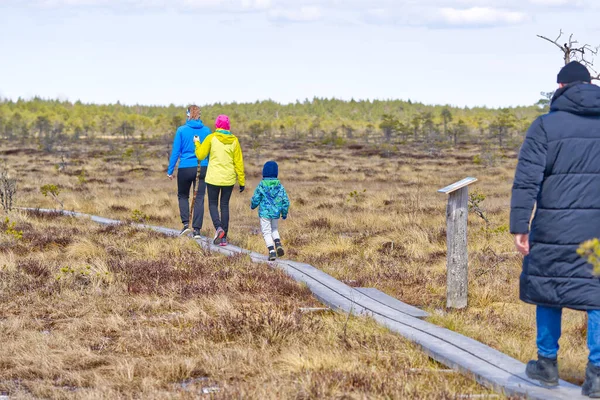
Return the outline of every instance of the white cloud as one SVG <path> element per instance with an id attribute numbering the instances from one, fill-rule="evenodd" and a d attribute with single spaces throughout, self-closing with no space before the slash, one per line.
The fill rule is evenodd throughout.
<path id="1" fill-rule="evenodd" d="M 314 6 L 304 6 L 304 7 L 288 9 L 282 8 L 277 8 L 269 11 L 268 14 L 269 19 L 276 21 L 299 22 L 308 22 L 320 20 L 323 16 L 322 8 Z"/>
<path id="2" fill-rule="evenodd" d="M 529 0 L 529 4 L 530 3 L 534 5 L 551 6 L 557 6 L 570 5 L 574 3 L 578 3 L 579 2 L 568 0 Z"/>
<path id="3" fill-rule="evenodd" d="M 442 21 L 452 26 L 487 26 L 508 25 L 517 24 L 525 22 L 529 19 L 528 15 L 522 12 L 497 9 L 485 7 L 473 7 L 468 9 L 442 8 L 438 11 Z"/>
<path id="4" fill-rule="evenodd" d="M 35 6 L 59 8 L 64 7 L 104 7 L 117 10 L 121 8 L 134 7 L 141 9 L 151 9 L 172 7 L 178 9 L 183 9 L 187 8 L 196 9 L 209 9 L 233 11 L 238 10 L 242 11 L 255 10 L 265 10 L 273 7 L 273 0 L 25 0 L 20 3 L 24 3 L 30 6 Z M 16 0 L 12 0 L 12 3 L 19 4 Z M 11 4 L 11 0 L 7 1 Z"/>
<path id="5" fill-rule="evenodd" d="M 272 5 L 272 1 L 270 0 L 242 0 L 242 7 L 256 9 L 267 9 L 271 7 Z"/>
<path id="6" fill-rule="evenodd" d="M 392 23 L 396 22 L 396 17 L 385 8 L 376 8 L 367 10 L 365 17 L 365 20 L 377 23 Z"/>
<path id="7" fill-rule="evenodd" d="M 233 11 L 250 11 L 255 10 L 257 11 L 269 9 L 272 5 L 272 0 L 180 0 L 170 2 L 173 6 L 180 2 L 182 7 L 188 7 L 194 9 L 211 9 Z"/>
<path id="8" fill-rule="evenodd" d="M 569 2 L 566 0 L 529 0 L 529 3 L 536 5 L 550 5 L 552 6 L 557 5 L 561 5 L 566 4 Z"/>
<path id="9" fill-rule="evenodd" d="M 559 8 L 576 7 L 580 10 L 600 8 L 600 0 L 0 0 L 0 4 L 7 4 L 31 8 L 38 6 L 58 8 L 91 7 L 98 7 L 115 12 L 170 9 L 178 12 L 193 11 L 226 13 L 255 13 L 275 22 L 305 22 L 309 21 L 340 22 L 357 22 L 403 26 L 420 26 L 436 28 L 482 28 L 524 23 L 530 20 L 530 15 L 556 12 Z"/>
<path id="10" fill-rule="evenodd" d="M 426 1 L 407 7 L 372 8 L 366 11 L 363 16 L 363 20 L 368 23 L 381 24 L 391 24 L 401 26 L 419 26 L 439 29 L 448 28 L 483 28 L 519 24 L 530 20 L 529 15 L 525 12 L 509 9 L 502 9 L 490 7 L 441 7 L 433 5 L 433 1 Z M 464 4 L 473 3 L 473 0 L 456 0 L 451 3 L 460 2 Z M 452 1 L 439 1 L 438 3 L 448 4 Z"/>

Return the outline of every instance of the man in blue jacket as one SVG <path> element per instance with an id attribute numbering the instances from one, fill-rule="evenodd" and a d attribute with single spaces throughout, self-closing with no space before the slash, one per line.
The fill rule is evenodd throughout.
<path id="1" fill-rule="evenodd" d="M 525 255 L 520 282 L 520 299 L 536 306 L 538 360 L 529 362 L 525 371 L 529 377 L 549 386 L 558 386 L 559 377 L 557 363 L 558 343 L 561 333 L 561 317 L 563 307 L 588 312 L 588 346 L 590 352 L 582 394 L 600 399 L 600 277 L 594 275 L 592 266 L 576 253 L 580 243 L 600 236 L 600 87 L 591 84 L 591 76 L 586 67 L 578 62 L 571 62 L 558 73 L 559 88 L 553 96 L 549 113 L 536 119 L 528 131 L 520 153 L 512 192 L 510 226 L 518 251 Z M 530 220 L 535 205 L 536 211 L 530 227 Z"/>
<path id="2" fill-rule="evenodd" d="M 202 124 L 201 117 L 201 109 L 195 105 L 191 105 L 187 111 L 187 120 L 186 124 L 178 128 L 174 140 L 169 166 L 167 172 L 169 179 L 173 179 L 174 169 L 179 159 L 177 179 L 178 187 L 178 198 L 181 220 L 183 224 L 183 228 L 180 234 L 184 235 L 190 232 L 189 226 L 190 210 L 189 202 L 190 188 L 197 177 L 198 169 L 198 160 L 195 154 L 194 136 L 198 136 L 201 143 L 211 133 L 210 129 Z M 192 226 L 195 238 L 199 238 L 203 222 L 204 208 L 204 199 L 206 187 L 205 180 L 208 163 L 208 158 L 200 161 L 200 174 L 198 184 L 196 199 L 194 205 Z"/>

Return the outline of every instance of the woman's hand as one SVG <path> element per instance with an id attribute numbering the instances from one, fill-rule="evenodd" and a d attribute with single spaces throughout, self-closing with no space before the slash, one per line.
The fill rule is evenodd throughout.
<path id="1" fill-rule="evenodd" d="M 174 176 L 169 174 L 167 175 L 168 177 L 168 179 L 173 180 L 174 178 Z"/>

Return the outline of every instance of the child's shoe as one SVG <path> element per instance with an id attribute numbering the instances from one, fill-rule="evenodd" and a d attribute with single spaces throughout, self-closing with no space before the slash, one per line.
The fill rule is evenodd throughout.
<path id="1" fill-rule="evenodd" d="M 285 254 L 285 252 L 280 241 L 275 241 L 276 248 L 276 252 L 278 257 L 283 257 Z"/>
<path id="2" fill-rule="evenodd" d="M 228 244 L 226 237 L 223 237 L 221 240 L 219 245 L 223 247 L 227 246 Z"/>
<path id="3" fill-rule="evenodd" d="M 285 251 L 284 251 L 283 247 L 279 246 L 276 251 L 277 252 L 277 256 L 281 258 L 282 257 L 285 255 Z"/>
<path id="4" fill-rule="evenodd" d="M 220 226 L 216 231 L 214 240 L 213 241 L 214 245 L 220 245 L 221 241 L 221 239 L 223 239 L 225 235 L 225 232 Z"/>
<path id="5" fill-rule="evenodd" d="M 269 261 L 275 261 L 277 257 L 277 255 L 274 247 L 270 247 L 268 248 L 269 252 Z"/>

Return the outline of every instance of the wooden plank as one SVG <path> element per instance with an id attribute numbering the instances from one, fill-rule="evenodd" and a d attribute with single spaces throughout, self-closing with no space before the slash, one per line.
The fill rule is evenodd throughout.
<path id="1" fill-rule="evenodd" d="M 467 177 L 467 178 L 452 184 L 448 186 L 438 190 L 439 193 L 449 194 L 460 189 L 469 185 L 476 182 L 478 178 L 471 177 Z"/>
<path id="2" fill-rule="evenodd" d="M 468 186 L 464 187 L 451 193 L 448 200 L 447 213 L 447 307 L 452 308 L 461 309 L 467 307 L 468 275 L 467 225 L 468 211 Z"/>
<path id="3" fill-rule="evenodd" d="M 551 389 L 543 387 L 526 377 L 523 363 L 470 338 L 398 311 L 361 293 L 310 265 L 286 260 L 278 260 L 269 264 L 281 269 L 294 279 L 305 284 L 320 301 L 334 309 L 353 314 L 370 316 L 377 322 L 420 346 L 426 353 L 438 362 L 474 378 L 479 382 L 509 396 L 517 395 L 536 400 L 568 400 L 589 399 L 581 395 L 581 387 L 562 381 L 559 387 Z M 198 241 L 201 245 L 227 255 L 248 254 L 254 262 L 266 262 L 267 256 L 233 246 L 220 247 L 212 245 L 210 239 L 204 238 Z M 115 221 L 98 217 L 94 221 L 102 223 L 115 223 Z M 177 232 L 168 228 L 154 227 L 167 232 Z M 76 212 L 76 216 L 85 216 Z"/>
<path id="4" fill-rule="evenodd" d="M 395 310 L 417 318 L 426 318 L 430 315 L 428 313 L 418 308 L 400 301 L 397 299 L 382 292 L 375 288 L 356 288 L 356 290 L 370 298 L 381 303 L 390 307 Z"/>

